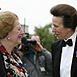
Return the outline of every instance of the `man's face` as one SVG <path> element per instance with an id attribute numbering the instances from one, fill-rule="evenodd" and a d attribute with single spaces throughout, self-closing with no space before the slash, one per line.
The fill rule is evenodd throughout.
<path id="1" fill-rule="evenodd" d="M 63 17 L 59 17 L 53 16 L 52 21 L 52 25 L 53 23 L 52 28 L 52 32 L 54 32 L 55 36 L 59 39 L 63 39 L 61 38 L 67 39 L 69 35 L 69 28 L 65 28 L 63 25 Z"/>
<path id="2" fill-rule="evenodd" d="M 33 36 L 32 35 L 31 40 L 37 40 L 35 41 L 40 42 L 40 40 L 39 36 Z"/>

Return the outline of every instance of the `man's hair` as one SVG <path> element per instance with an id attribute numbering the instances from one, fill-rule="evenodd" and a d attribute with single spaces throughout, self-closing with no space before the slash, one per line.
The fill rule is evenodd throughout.
<path id="1" fill-rule="evenodd" d="M 61 17 L 63 17 L 63 24 L 65 28 L 72 28 L 70 29 L 75 30 L 77 25 L 77 12 L 75 8 L 70 5 L 66 4 L 59 4 L 55 6 L 54 6 L 50 9 L 50 13 L 54 16 Z"/>

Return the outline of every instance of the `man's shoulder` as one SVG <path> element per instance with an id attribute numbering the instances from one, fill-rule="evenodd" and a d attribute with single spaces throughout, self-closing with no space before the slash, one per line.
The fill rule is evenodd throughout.
<path id="1" fill-rule="evenodd" d="M 63 39 L 59 39 L 61 40 L 58 40 L 52 43 L 52 45 L 59 45 L 61 43 Z"/>

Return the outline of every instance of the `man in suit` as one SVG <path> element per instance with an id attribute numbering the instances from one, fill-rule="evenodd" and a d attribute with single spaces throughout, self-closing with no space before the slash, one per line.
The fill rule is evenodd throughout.
<path id="1" fill-rule="evenodd" d="M 77 77 L 77 34 L 75 30 L 77 25 L 77 12 L 75 8 L 70 5 L 64 4 L 59 4 L 55 6 L 54 6 L 50 9 L 50 13 L 53 15 L 52 22 L 53 26 L 52 24 L 53 28 L 52 26 L 52 32 L 54 32 L 55 36 L 59 39 L 61 40 L 58 40 L 52 44 L 51 48 L 52 50 L 52 57 L 53 73 L 53 77 Z"/>
<path id="2" fill-rule="evenodd" d="M 22 60 L 25 65 L 26 63 L 26 67 L 25 68 L 27 69 L 29 76 L 30 77 L 52 77 L 52 65 L 51 67 L 52 61 L 52 56 L 50 52 L 45 48 L 42 46 L 40 38 L 38 35 L 35 34 L 31 36 L 31 40 L 36 40 L 36 43 L 35 44 L 31 44 L 30 42 L 29 46 L 29 50 L 26 51 L 25 49 L 22 56 Z M 21 52 L 20 50 L 19 53 Z"/>

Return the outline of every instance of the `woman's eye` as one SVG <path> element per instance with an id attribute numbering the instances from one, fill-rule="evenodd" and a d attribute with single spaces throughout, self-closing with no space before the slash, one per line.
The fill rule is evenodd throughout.
<path id="1" fill-rule="evenodd" d="M 19 32 L 21 29 L 18 29 Z"/>

